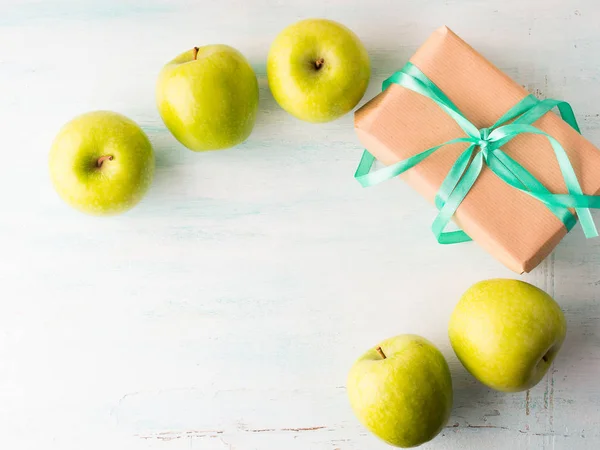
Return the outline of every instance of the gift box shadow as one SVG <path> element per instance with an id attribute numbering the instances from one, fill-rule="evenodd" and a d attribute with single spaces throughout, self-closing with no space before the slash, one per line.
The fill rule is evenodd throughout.
<path id="1" fill-rule="evenodd" d="M 379 82 L 378 88 L 380 88 L 380 82 L 387 78 L 395 72 L 401 69 L 420 46 L 416 45 L 396 46 L 391 46 L 389 42 L 380 43 L 370 42 L 366 44 L 371 63 L 371 82 L 375 81 Z"/>
<path id="2" fill-rule="evenodd" d="M 553 253 L 554 263 L 559 262 L 568 261 L 571 263 L 578 263 L 577 259 L 575 255 L 580 255 L 579 259 L 583 260 L 587 255 L 598 254 L 598 249 L 600 249 L 600 238 L 586 238 L 579 224 L 577 224 L 566 236 L 557 247 Z M 591 209 L 591 210 L 594 221 L 600 229 L 600 210 Z"/>

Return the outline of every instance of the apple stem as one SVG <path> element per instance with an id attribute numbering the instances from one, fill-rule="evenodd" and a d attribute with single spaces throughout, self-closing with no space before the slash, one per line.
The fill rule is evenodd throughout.
<path id="1" fill-rule="evenodd" d="M 318 58 L 314 63 L 315 68 L 318 70 L 324 65 L 324 59 L 322 58 Z"/>
<path id="2" fill-rule="evenodd" d="M 104 161 L 109 160 L 109 161 L 113 160 L 113 156 L 111 155 L 106 155 L 102 156 L 98 159 L 96 164 L 98 168 L 102 167 Z"/>
<path id="3" fill-rule="evenodd" d="M 193 59 L 196 60 L 197 58 L 197 54 L 198 56 L 199 49 L 198 47 L 194 47 L 193 52 Z"/>
<path id="4" fill-rule="evenodd" d="M 376 351 L 380 354 L 383 359 L 386 359 L 387 358 L 381 347 L 380 346 L 376 348 Z"/>

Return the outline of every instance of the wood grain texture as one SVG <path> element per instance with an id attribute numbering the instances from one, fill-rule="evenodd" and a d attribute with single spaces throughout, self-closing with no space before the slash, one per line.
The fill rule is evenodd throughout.
<path id="1" fill-rule="evenodd" d="M 284 26 L 303 17 L 327 17 L 346 23 L 363 39 L 372 57 L 373 79 L 364 101 L 377 93 L 382 80 L 403 63 L 433 29 L 445 23 L 536 95 L 568 99 L 574 106 L 586 136 L 600 144 L 598 0 L 505 0 L 499 3 L 481 0 L 304 0 L 300 1 L 254 0 L 191 1 L 187 0 L 4 0 L 0 2 L 0 117 L 2 128 L 0 259 L 0 448 L 43 449 L 361 450 L 387 448 L 358 425 L 349 408 L 344 387 L 347 370 L 358 355 L 383 338 L 410 331 L 434 340 L 450 361 L 456 389 L 455 407 L 447 428 L 426 449 L 596 449 L 600 447 L 600 287 L 600 240 L 585 240 L 577 227 L 539 269 L 524 278 L 552 293 L 565 309 L 569 328 L 566 344 L 548 376 L 529 393 L 506 395 L 484 389 L 465 373 L 450 350 L 446 334 L 447 320 L 456 300 L 469 285 L 483 278 L 514 276 L 474 245 L 439 247 L 429 233 L 432 208 L 398 180 L 365 191 L 351 178 L 361 150 L 352 130 L 352 115 L 320 126 L 301 123 L 280 110 L 268 92 L 264 62 L 270 42 Z M 148 132 L 157 153 L 157 176 L 148 197 L 129 214 L 109 219 L 88 218 L 63 205 L 51 188 L 47 170 L 48 148 L 59 127 L 75 115 L 92 109 L 111 109 L 132 117 Z M 194 45 L 219 42 L 236 46 L 250 59 L 259 77 L 261 93 L 258 123 L 250 139 L 235 150 L 203 154 L 186 151 L 165 131 L 154 105 L 154 82 L 163 63 Z"/>

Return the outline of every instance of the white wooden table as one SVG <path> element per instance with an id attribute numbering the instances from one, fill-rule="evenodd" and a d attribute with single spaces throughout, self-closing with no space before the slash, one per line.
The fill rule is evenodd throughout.
<path id="1" fill-rule="evenodd" d="M 478 279 L 513 276 L 475 245 L 437 246 L 429 232 L 432 207 L 398 180 L 365 191 L 351 177 L 362 149 L 352 130 L 352 115 L 319 127 L 297 121 L 278 107 L 266 87 L 265 60 L 270 42 L 283 27 L 304 17 L 329 17 L 350 26 L 363 39 L 372 57 L 373 78 L 363 102 L 377 94 L 381 80 L 402 65 L 433 29 L 445 23 L 536 95 L 567 99 L 574 105 L 585 135 L 600 144 L 600 4 L 595 0 L 444 0 L 300 0 L 295 1 L 263 0 L 0 0 L 0 192 L 0 449 L 43 449 L 364 450 L 388 448 L 358 425 L 346 401 L 345 377 L 354 359 L 380 339 L 410 331 L 433 340 L 450 360 L 457 394 L 450 424 L 427 449 L 600 449 L 600 239 L 586 241 L 577 227 L 542 266 L 525 278 L 553 294 L 566 311 L 569 329 L 565 344 L 549 375 L 529 393 L 509 395 L 488 391 L 466 374 L 450 350 L 446 330 L 449 314 L 461 293 Z M 141 204 L 126 215 L 107 219 L 87 217 L 66 207 L 48 182 L 47 157 L 50 144 L 60 126 L 80 112 L 111 108 L 139 122 L 152 139 L 158 159 L 154 186 Z M 251 61 L 260 79 L 260 112 L 252 138 L 235 150 L 202 154 L 185 151 L 164 128 L 155 109 L 154 84 L 162 64 L 193 45 L 224 42 L 239 48 Z"/>

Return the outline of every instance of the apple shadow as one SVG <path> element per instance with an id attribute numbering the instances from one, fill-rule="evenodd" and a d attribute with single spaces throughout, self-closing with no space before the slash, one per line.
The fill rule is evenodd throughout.
<path id="1" fill-rule="evenodd" d="M 141 127 L 148 137 L 154 150 L 155 162 L 155 166 L 158 173 L 162 169 L 171 167 L 182 163 L 183 156 L 189 152 L 172 134 L 163 122 L 157 111 L 150 111 L 143 119 L 139 121 Z M 181 151 L 186 149 L 186 153 Z"/>
<path id="2" fill-rule="evenodd" d="M 391 46 L 389 42 L 364 42 L 369 55 L 371 67 L 371 75 L 367 89 L 363 97 L 358 103 L 352 111 L 353 112 L 361 107 L 381 92 L 382 84 L 384 80 L 403 67 L 417 48 L 417 46 Z"/>
<path id="3" fill-rule="evenodd" d="M 567 376 L 571 373 L 594 373 L 598 370 L 596 362 L 600 357 L 600 315 L 598 311 L 597 296 L 593 294 L 600 282 L 597 278 L 586 283 L 593 286 L 586 296 L 588 298 L 575 298 L 574 292 L 564 296 L 560 295 L 561 308 L 564 312 L 567 323 L 567 331 L 565 340 L 553 364 L 556 371 Z"/>
<path id="4" fill-rule="evenodd" d="M 155 167 L 153 180 L 148 192 L 142 201 L 146 204 L 144 210 L 150 214 L 154 213 L 154 208 L 159 208 L 168 198 L 171 203 L 172 193 L 180 186 L 180 181 L 185 175 L 191 165 L 198 164 L 200 159 L 198 154 L 185 148 L 170 132 L 160 119 L 141 125 L 141 127 L 148 137 L 154 150 L 155 162 Z M 140 209 L 136 207 L 136 211 L 141 214 Z"/>
<path id="5" fill-rule="evenodd" d="M 287 114 L 279 105 L 273 96 L 270 90 L 267 75 L 266 66 L 263 62 L 259 64 L 253 64 L 252 66 L 256 74 L 259 88 L 259 101 L 255 126 L 252 134 L 259 136 L 269 136 L 281 129 L 281 124 L 286 118 Z"/>
<path id="6" fill-rule="evenodd" d="M 499 416 L 498 406 L 502 403 L 500 397 L 505 394 L 492 390 L 475 379 L 462 365 L 455 357 L 448 358 L 452 377 L 454 398 L 452 412 L 446 428 L 473 428 L 486 426 L 487 421 L 486 417 Z"/>

